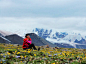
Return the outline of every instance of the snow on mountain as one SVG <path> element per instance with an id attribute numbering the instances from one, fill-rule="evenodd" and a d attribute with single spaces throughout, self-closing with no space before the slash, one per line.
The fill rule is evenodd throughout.
<path id="1" fill-rule="evenodd" d="M 72 46 L 74 46 L 75 49 L 77 47 L 75 45 L 79 43 L 70 42 L 66 40 L 61 39 L 60 41 L 59 41 L 55 39 L 47 38 L 45 39 L 53 43 L 54 44 L 55 43 L 59 43 L 68 44 Z"/>
<path id="2" fill-rule="evenodd" d="M 86 45 L 86 36 L 82 36 L 80 33 L 68 32 L 70 33 L 64 32 L 59 32 L 54 30 L 54 32 L 52 29 L 48 30 L 49 29 L 45 29 L 41 28 L 43 29 L 37 28 L 36 28 L 32 31 L 41 37 L 53 43 L 53 44 L 58 43 L 68 44 L 74 47 L 75 48 L 77 48 L 76 45 Z"/>
<path id="3" fill-rule="evenodd" d="M 24 38 L 26 33 L 34 33 L 37 34 L 39 36 L 51 42 L 51 43 L 61 46 L 61 47 L 69 47 L 69 48 L 74 47 L 74 48 L 85 48 L 86 49 L 86 36 L 85 35 L 82 35 L 82 33 L 79 33 L 77 32 L 76 34 L 75 32 L 71 32 L 69 31 L 69 32 L 62 32 L 62 31 L 59 31 L 55 29 L 44 29 L 44 28 L 35 28 L 35 29 L 22 29 L 22 30 L 20 29 L 19 30 L 10 30 L 12 33 L 15 33 L 19 35 Z M 0 35 L 2 35 L 2 34 L 5 36 L 5 35 L 9 35 L 10 33 L 7 32 L 5 33 L 5 32 L 0 32 L 1 33 Z M 68 44 L 68 45 L 67 44 Z M 61 46 L 62 45 L 62 46 Z M 64 45 L 64 46 L 63 46 Z"/>
<path id="4" fill-rule="evenodd" d="M 1 38 L 8 41 L 8 42 L 12 42 L 11 41 L 2 36 L 0 36 Z"/>

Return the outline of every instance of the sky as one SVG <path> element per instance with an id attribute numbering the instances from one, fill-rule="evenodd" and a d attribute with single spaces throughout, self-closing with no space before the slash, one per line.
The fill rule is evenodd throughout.
<path id="1" fill-rule="evenodd" d="M 86 32 L 86 0 L 0 0 L 0 30 L 14 31 L 12 32 L 19 30 L 25 30 L 25 29 L 29 31 L 27 32 L 31 32 L 31 30 L 33 30 L 35 28 L 41 28 L 50 29 L 54 29 L 58 31 L 75 32 L 79 32 L 83 34 L 85 34 Z"/>

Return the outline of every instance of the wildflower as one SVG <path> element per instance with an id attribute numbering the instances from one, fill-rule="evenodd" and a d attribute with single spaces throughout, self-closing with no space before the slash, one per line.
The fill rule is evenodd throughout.
<path id="1" fill-rule="evenodd" d="M 11 53 L 7 52 L 8 55 L 11 55 L 9 54 Z"/>
<path id="2" fill-rule="evenodd" d="M 62 54 L 61 52 L 60 54 Z"/>
<path id="3" fill-rule="evenodd" d="M 7 56 L 2 56 L 5 58 Z"/>
<path id="4" fill-rule="evenodd" d="M 56 55 L 58 54 L 53 54 Z"/>
<path id="5" fill-rule="evenodd" d="M 21 56 L 16 56 L 16 58 L 19 58 Z"/>
<path id="6" fill-rule="evenodd" d="M 26 56 L 23 57 L 26 58 Z"/>
<path id="7" fill-rule="evenodd" d="M 17 52 L 16 50 L 15 53 Z"/>
<path id="8" fill-rule="evenodd" d="M 38 50 L 34 50 L 32 51 L 36 51 Z"/>
<path id="9" fill-rule="evenodd" d="M 17 54 L 20 54 L 20 52 L 17 52 Z"/>
<path id="10" fill-rule="evenodd" d="M 71 55 L 74 56 L 74 54 Z"/>
<path id="11" fill-rule="evenodd" d="M 57 55 L 60 56 L 60 54 Z"/>
<path id="12" fill-rule="evenodd" d="M 53 55 L 48 55 L 50 57 Z"/>
<path id="13" fill-rule="evenodd" d="M 20 62 L 22 62 L 21 60 Z"/>
<path id="14" fill-rule="evenodd" d="M 0 62 L 1 64 L 2 62 L 3 61 Z"/>
<path id="15" fill-rule="evenodd" d="M 19 57 L 23 58 L 25 57 L 21 56 Z"/>
<path id="16" fill-rule="evenodd" d="M 86 58 L 81 58 L 84 60 Z"/>
<path id="17" fill-rule="evenodd" d="M 56 63 L 51 63 L 54 64 Z"/>
<path id="18" fill-rule="evenodd" d="M 33 55 L 36 56 L 36 54 Z"/>
<path id="19" fill-rule="evenodd" d="M 32 56 L 29 57 L 32 58 Z"/>
<path id="20" fill-rule="evenodd" d="M 30 53 L 30 51 L 27 52 Z"/>
<path id="21" fill-rule="evenodd" d="M 62 57 L 61 59 L 63 59 Z"/>
<path id="22" fill-rule="evenodd" d="M 86 57 L 86 54 L 85 55 Z"/>
<path id="23" fill-rule="evenodd" d="M 3 56 L 3 54 L 0 55 Z"/>
<path id="24" fill-rule="evenodd" d="M 30 49 L 27 50 L 30 51 Z"/>
<path id="25" fill-rule="evenodd" d="M 6 53 L 5 55 L 7 55 Z"/>
<path id="26" fill-rule="evenodd" d="M 86 60 L 86 57 L 85 58 Z"/>
<path id="27" fill-rule="evenodd" d="M 82 58 L 82 56 L 79 57 Z"/>
<path id="28" fill-rule="evenodd" d="M 65 53 L 61 53 L 64 55 L 65 57 Z"/>

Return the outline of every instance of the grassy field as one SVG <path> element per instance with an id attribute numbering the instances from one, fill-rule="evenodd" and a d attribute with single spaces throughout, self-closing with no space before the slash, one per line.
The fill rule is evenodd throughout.
<path id="1" fill-rule="evenodd" d="M 22 46 L 15 46 L 11 44 L 0 44 L 0 64 L 86 64 L 86 49 L 82 49 L 68 48 L 53 49 L 47 48 L 41 48 L 41 50 L 40 51 L 34 50 L 29 50 L 31 49 L 25 50 L 24 49 L 23 51 Z"/>

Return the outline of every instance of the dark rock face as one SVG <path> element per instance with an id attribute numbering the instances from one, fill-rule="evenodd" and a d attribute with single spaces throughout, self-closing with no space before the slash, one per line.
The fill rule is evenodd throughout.
<path id="1" fill-rule="evenodd" d="M 86 44 L 86 40 L 82 38 L 79 42 L 76 38 L 76 40 L 74 42 L 82 44 Z"/>
<path id="2" fill-rule="evenodd" d="M 0 42 L 3 43 L 9 43 L 11 42 L 7 39 L 0 33 Z"/>
<path id="3" fill-rule="evenodd" d="M 51 30 L 44 29 L 36 28 L 33 30 L 33 32 L 37 32 L 39 36 L 45 39 L 48 37 L 49 39 L 52 32 L 52 28 Z M 69 34 L 65 32 L 61 32 L 61 34 L 58 32 L 57 32 L 51 36 L 53 37 L 51 38 L 55 39 L 59 38 L 63 38 Z"/>
<path id="4" fill-rule="evenodd" d="M 33 33 L 29 33 L 32 40 L 32 43 L 36 45 L 37 46 L 49 45 L 51 47 L 57 47 L 57 46 L 44 39 L 40 37 Z"/>
<path id="5" fill-rule="evenodd" d="M 5 37 L 1 34 L 0 32 L 0 36 Z"/>
<path id="6" fill-rule="evenodd" d="M 1 36 L 0 37 L 0 43 L 7 43 L 8 44 L 12 42 L 7 39 Z"/>
<path id="7" fill-rule="evenodd" d="M 60 32 L 57 32 L 55 33 L 56 37 L 61 38 L 63 38 L 68 35 L 66 32 L 64 32 L 60 34 L 58 33 Z"/>
<path id="8" fill-rule="evenodd" d="M 41 37 L 45 39 L 48 37 L 49 37 L 50 33 L 51 35 L 52 30 L 47 31 L 49 30 L 47 30 L 35 28 L 37 29 L 33 30 L 33 32 L 38 32 L 38 35 Z"/>
<path id="9" fill-rule="evenodd" d="M 17 34 L 14 34 L 10 35 L 4 37 L 11 41 L 11 44 L 18 44 L 22 45 L 23 43 L 23 38 L 17 35 Z"/>

